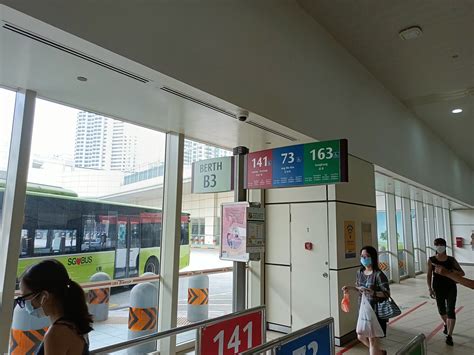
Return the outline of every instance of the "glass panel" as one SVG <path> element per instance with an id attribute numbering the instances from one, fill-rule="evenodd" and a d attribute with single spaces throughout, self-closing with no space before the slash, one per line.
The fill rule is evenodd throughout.
<path id="1" fill-rule="evenodd" d="M 410 206 L 411 224 L 412 228 L 413 244 L 414 248 L 415 268 L 415 272 L 417 272 L 421 271 L 419 243 L 418 235 L 417 222 L 416 208 L 416 204 L 414 200 L 410 200 Z"/>
<path id="2" fill-rule="evenodd" d="M 192 163 L 201 160 L 233 155 L 231 151 L 190 140 L 185 140 L 184 155 L 183 186 L 183 210 L 187 212 L 191 221 L 190 236 L 190 250 L 187 259 L 181 258 L 183 268 L 182 272 L 231 267 L 233 262 L 219 260 L 220 222 L 220 207 L 222 203 L 233 201 L 233 192 L 202 194 L 192 194 L 191 189 Z M 204 280 L 204 286 L 208 281 L 208 311 L 196 317 L 192 309 L 187 307 L 188 297 L 201 299 L 204 295 L 198 290 L 192 290 L 197 296 L 188 292 L 192 283 L 196 281 L 195 276 L 181 276 L 179 281 L 178 308 L 178 324 L 185 324 L 202 319 L 212 318 L 232 312 L 232 272 L 212 274 L 207 277 L 200 276 L 196 277 Z M 196 337 L 194 331 L 177 337 L 178 343 L 192 340 Z M 191 289 L 201 287 L 192 285 Z"/>
<path id="3" fill-rule="evenodd" d="M 403 215 L 402 202 L 402 198 L 398 196 L 395 196 L 396 218 L 396 233 L 397 241 L 398 259 L 400 272 L 400 276 L 404 276 L 407 275 L 407 267 L 405 253 L 404 251 L 405 247 L 405 240 L 403 224 L 404 222 Z"/>
<path id="4" fill-rule="evenodd" d="M 3 206 L 3 199 L 5 187 L 10 146 L 15 100 L 15 92 L 1 88 L 0 89 L 0 238 L 2 238 L 1 230 L 1 226 Z"/>
<path id="5" fill-rule="evenodd" d="M 387 219 L 386 196 L 384 192 L 377 191 L 376 194 L 377 223 L 378 248 L 379 254 L 379 266 L 385 273 L 390 280 L 390 260 L 388 250 L 388 236 Z"/>
<path id="6" fill-rule="evenodd" d="M 376 198 L 377 220 L 378 247 L 378 251 L 388 251 L 388 234 L 387 221 L 386 198 L 385 193 L 377 192 Z"/>
<path id="7" fill-rule="evenodd" d="M 161 234 L 163 183 L 165 148 L 165 134 L 114 119 L 42 100 L 37 100 L 35 115 L 22 240 L 22 247 L 18 270 L 18 276 L 29 266 L 47 258 L 55 258 L 65 265 L 71 278 L 82 284 L 89 282 L 92 276 L 100 272 L 107 274 L 110 279 L 121 279 L 139 276 L 147 272 L 159 273 Z M 127 340 L 128 309 L 130 305 L 130 287 L 113 287 L 110 297 L 110 308 L 107 322 L 96 321 L 90 337 L 92 348 Z M 188 214 L 183 214 L 183 231 L 188 229 Z M 189 253 L 188 240 L 183 238 L 184 251 Z"/>

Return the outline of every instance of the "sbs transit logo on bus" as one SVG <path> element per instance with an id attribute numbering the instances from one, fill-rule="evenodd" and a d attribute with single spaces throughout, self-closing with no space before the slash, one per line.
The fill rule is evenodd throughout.
<path id="1" fill-rule="evenodd" d="M 93 260 L 92 256 L 87 256 L 89 257 L 72 257 L 67 259 L 67 262 L 68 266 L 74 265 L 78 265 L 78 266 L 86 264 L 91 264 Z"/>

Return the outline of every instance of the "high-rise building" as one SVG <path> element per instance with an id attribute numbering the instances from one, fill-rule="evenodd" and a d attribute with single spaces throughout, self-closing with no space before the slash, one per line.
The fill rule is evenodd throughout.
<path id="1" fill-rule="evenodd" d="M 232 154 L 230 151 L 220 148 L 189 140 L 185 140 L 184 149 L 184 165 L 190 165 L 194 162 L 201 160 L 209 159 L 219 157 L 228 156 Z"/>
<path id="2" fill-rule="evenodd" d="M 129 124 L 89 112 L 80 111 L 78 114 L 75 139 L 74 164 L 77 167 L 96 169 L 116 170 L 126 172 L 133 172 L 136 165 L 137 136 L 133 134 L 132 128 Z"/>

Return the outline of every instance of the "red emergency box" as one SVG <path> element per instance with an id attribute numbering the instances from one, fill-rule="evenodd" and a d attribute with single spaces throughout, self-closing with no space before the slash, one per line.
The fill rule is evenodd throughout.
<path id="1" fill-rule="evenodd" d="M 458 237 L 454 238 L 456 239 L 456 247 L 461 248 L 463 247 L 463 237 Z"/>

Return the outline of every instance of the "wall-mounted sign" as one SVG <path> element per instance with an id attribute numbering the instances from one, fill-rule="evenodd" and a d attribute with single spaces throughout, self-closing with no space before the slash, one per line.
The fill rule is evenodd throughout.
<path id="1" fill-rule="evenodd" d="M 348 145 L 346 139 L 328 141 L 297 145 L 251 153 L 247 155 L 247 168 L 245 186 L 248 189 L 262 189 L 339 183 L 348 181 Z"/>
<path id="2" fill-rule="evenodd" d="M 274 354 L 279 355 L 285 355 L 289 354 L 294 355 L 301 355 L 334 354 L 335 352 L 333 332 L 333 319 L 324 325 L 315 326 L 306 328 L 300 331 L 300 336 L 296 337 L 289 341 L 284 343 L 276 348 Z M 306 332 L 305 329 L 309 329 Z"/>
<path id="3" fill-rule="evenodd" d="M 344 232 L 345 254 L 345 258 L 347 259 L 356 257 L 356 237 L 355 222 L 353 221 L 344 221 Z"/>
<path id="4" fill-rule="evenodd" d="M 230 355 L 239 354 L 262 344 L 265 340 L 265 333 L 264 312 L 262 309 L 250 310 L 244 314 L 240 314 L 234 317 L 214 322 L 206 326 L 199 328 L 197 336 L 196 347 L 196 353 L 199 355 L 206 355 L 210 354 L 221 355 Z"/>
<path id="5" fill-rule="evenodd" d="M 223 260 L 230 260 L 240 262 L 246 262 L 250 260 L 259 260 L 260 253 L 264 252 L 265 230 L 264 226 L 265 222 L 264 218 L 265 214 L 264 208 L 251 206 L 248 202 L 235 202 L 233 203 L 225 203 L 221 205 L 221 229 L 220 258 Z"/>
<path id="6" fill-rule="evenodd" d="M 233 191 L 233 157 L 220 157 L 222 158 L 217 158 L 199 161 L 193 163 L 192 172 L 192 193 L 211 193 Z"/>

